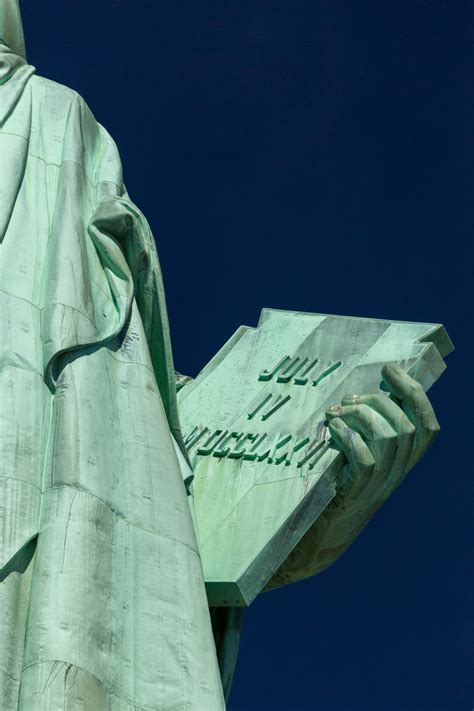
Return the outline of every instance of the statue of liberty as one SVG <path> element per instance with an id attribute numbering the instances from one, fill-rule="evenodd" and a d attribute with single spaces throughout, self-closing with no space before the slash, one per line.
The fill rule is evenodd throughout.
<path id="1" fill-rule="evenodd" d="M 5 710 L 141 709 L 217 711 L 224 708 L 237 652 L 240 611 L 229 606 L 210 611 L 189 492 L 193 474 L 180 429 L 176 391 L 182 380 L 174 372 L 162 279 L 155 244 L 147 221 L 126 193 L 117 146 L 75 91 L 38 76 L 27 61 L 17 0 L 3 0 L 0 9 L 0 510 L 0 707 Z M 328 413 L 330 435 L 345 459 L 345 504 L 329 507 L 310 536 L 321 561 L 315 567 L 299 559 L 298 548 L 281 566 L 269 587 L 298 578 L 299 567 L 309 574 L 328 565 L 344 550 L 389 492 L 364 500 L 369 477 L 380 494 L 380 476 L 393 477 L 393 488 L 432 442 L 438 428 L 430 403 L 420 387 L 400 368 L 388 365 L 382 376 L 393 398 L 365 395 Z"/>

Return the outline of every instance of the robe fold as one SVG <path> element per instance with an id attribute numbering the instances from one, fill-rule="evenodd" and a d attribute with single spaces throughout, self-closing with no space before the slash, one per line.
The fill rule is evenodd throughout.
<path id="1" fill-rule="evenodd" d="M 183 454 L 175 393 L 175 381 L 162 280 L 155 245 L 146 220 L 126 194 L 116 145 L 76 92 L 35 75 L 32 67 L 0 43 L 0 443 L 0 708 L 4 710 L 105 709 L 223 710 L 224 703 L 198 547 L 186 490 L 192 474 Z"/>

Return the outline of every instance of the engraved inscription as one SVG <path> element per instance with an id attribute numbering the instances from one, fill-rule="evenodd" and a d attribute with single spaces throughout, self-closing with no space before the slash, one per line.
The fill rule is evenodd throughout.
<path id="1" fill-rule="evenodd" d="M 218 429 L 210 433 L 208 428 L 199 428 L 195 427 L 185 439 L 185 445 L 189 455 L 193 449 L 198 456 L 213 456 L 217 458 L 241 459 L 245 461 L 264 462 L 269 464 L 290 466 L 295 464 L 297 469 L 301 469 L 306 466 L 311 470 L 329 447 L 326 427 L 319 427 L 315 437 L 305 436 L 299 438 L 290 433 L 282 434 L 269 439 L 268 433 L 240 432 Z M 210 435 L 201 447 L 196 446 L 206 434 Z"/>
<path id="2" fill-rule="evenodd" d="M 309 356 L 302 358 L 298 356 L 294 357 L 284 356 L 270 369 L 265 369 L 260 372 L 257 380 L 267 382 L 275 378 L 277 383 L 286 384 L 292 381 L 296 385 L 305 385 L 309 382 L 311 373 L 320 361 L 317 357 L 311 358 Z M 312 386 L 316 386 L 323 380 L 329 376 L 342 365 L 342 360 L 333 363 L 329 363 L 325 368 L 312 382 Z M 249 414 L 249 420 L 257 411 L 253 414 Z M 262 403 L 261 407 L 266 403 Z"/>
<path id="3" fill-rule="evenodd" d="M 251 412 L 247 414 L 247 419 L 253 419 L 257 413 L 258 413 L 266 406 L 268 406 L 265 412 L 261 413 L 261 420 L 264 421 L 268 419 L 273 414 L 291 399 L 290 394 L 284 397 L 280 394 L 276 395 L 268 394 L 261 399 Z"/>
<path id="4" fill-rule="evenodd" d="M 294 383 L 298 385 L 305 385 L 308 381 L 308 377 L 311 370 L 315 367 L 318 362 L 318 358 L 314 358 L 316 359 L 312 360 L 299 376 L 294 379 Z"/>
<path id="5" fill-rule="evenodd" d="M 252 419 L 272 398 L 273 396 L 270 394 L 266 394 L 268 395 L 264 396 L 254 409 L 250 412 L 247 416 L 248 419 Z"/>
<path id="6" fill-rule="evenodd" d="M 342 361 L 337 361 L 337 362 L 333 364 L 322 372 L 313 382 L 313 386 L 317 386 L 323 379 L 327 377 L 340 367 L 342 365 Z"/>
<path id="7" fill-rule="evenodd" d="M 308 359 L 301 361 L 299 357 L 295 357 L 297 358 L 292 359 L 289 365 L 285 369 L 277 378 L 277 382 L 286 383 L 290 381 L 293 376 L 297 374 L 304 364 Z"/>
<path id="8" fill-rule="evenodd" d="M 291 360 L 290 356 L 284 356 L 274 367 L 274 368 L 269 371 L 265 369 L 260 373 L 258 379 L 261 381 L 267 381 L 271 380 L 282 367 L 287 364 L 287 362 Z"/>
<path id="9" fill-rule="evenodd" d="M 290 395 L 283 397 L 280 395 L 278 395 L 275 402 L 271 406 L 264 414 L 263 412 L 261 419 L 264 421 L 268 419 L 278 410 L 291 399 Z"/>

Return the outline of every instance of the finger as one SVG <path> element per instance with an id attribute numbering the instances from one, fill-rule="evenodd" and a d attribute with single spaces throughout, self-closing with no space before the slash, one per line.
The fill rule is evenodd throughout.
<path id="1" fill-rule="evenodd" d="M 386 394 L 369 394 L 361 396 L 353 395 L 343 397 L 342 404 L 347 406 L 360 404 L 364 404 L 368 406 L 384 418 L 389 424 L 397 435 L 397 447 L 393 465 L 396 470 L 397 476 L 406 472 L 414 443 L 415 427 L 409 419 L 401 407 L 392 400 Z"/>
<path id="2" fill-rule="evenodd" d="M 340 418 L 334 418 L 328 424 L 328 428 L 333 439 L 348 461 L 353 474 L 353 478 L 350 492 L 352 496 L 357 496 L 371 481 L 375 467 L 375 461 L 369 449 L 360 435 L 349 427 Z"/>
<path id="3" fill-rule="evenodd" d="M 386 364 L 382 370 L 382 375 L 390 391 L 399 399 L 406 414 L 416 429 L 413 448 L 409 463 L 411 467 L 423 455 L 432 443 L 439 431 L 439 425 L 433 409 L 429 400 L 420 384 L 412 378 L 396 364 Z"/>
<path id="4" fill-rule="evenodd" d="M 335 416 L 342 419 L 344 423 L 361 435 L 375 459 L 376 469 L 380 471 L 387 471 L 393 466 L 397 445 L 396 433 L 387 421 L 380 415 L 365 404 L 331 408 L 326 413 L 328 419 Z"/>
<path id="5" fill-rule="evenodd" d="M 342 401 L 342 405 L 349 406 L 364 404 L 370 407 L 383 417 L 397 434 L 407 435 L 415 433 L 415 427 L 401 408 L 392 400 L 387 395 L 381 394 L 368 394 L 363 396 L 355 395 L 345 396 Z"/>

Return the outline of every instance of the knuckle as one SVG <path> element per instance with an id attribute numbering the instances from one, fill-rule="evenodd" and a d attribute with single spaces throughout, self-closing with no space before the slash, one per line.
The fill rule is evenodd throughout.
<path id="1" fill-rule="evenodd" d="M 387 447 L 394 446 L 397 444 L 399 437 L 395 432 L 383 432 L 377 439 L 380 443 Z"/>
<path id="2" fill-rule="evenodd" d="M 419 432 L 418 445 L 418 449 L 423 453 L 427 451 L 433 442 L 436 438 L 439 432 L 439 426 L 434 424 L 428 426 L 424 428 Z"/>
<path id="3" fill-rule="evenodd" d="M 398 435 L 399 439 L 405 439 L 403 440 L 413 439 L 416 434 L 416 427 L 409 420 L 400 424 L 399 429 Z"/>
<path id="4" fill-rule="evenodd" d="M 359 468 L 359 473 L 363 481 L 370 477 L 373 473 L 375 468 L 375 465 L 371 464 L 373 465 L 361 465 Z"/>
<path id="5" fill-rule="evenodd" d="M 364 475 L 372 473 L 375 467 L 375 460 L 369 451 L 365 453 L 359 453 L 358 461 L 358 465 L 360 470 Z"/>
<path id="6" fill-rule="evenodd" d="M 416 381 L 412 379 L 410 379 L 410 380 L 406 385 L 406 391 L 408 396 L 410 396 L 414 397 L 424 392 L 422 386 Z"/>
<path id="7" fill-rule="evenodd" d="M 416 428 L 414 424 L 407 420 L 407 422 L 404 422 L 401 427 L 401 434 L 405 436 L 412 436 L 416 433 Z"/>
<path id="8" fill-rule="evenodd" d="M 415 432 L 415 428 L 413 428 L 413 430 L 409 432 L 401 432 L 398 437 L 397 440 L 397 446 L 403 446 L 408 445 L 414 441 Z"/>
<path id="9" fill-rule="evenodd" d="M 437 436 L 440 431 L 440 427 L 438 422 L 436 421 L 437 422 L 430 423 L 427 428 L 427 432 L 429 436 L 433 437 L 433 438 Z"/>

